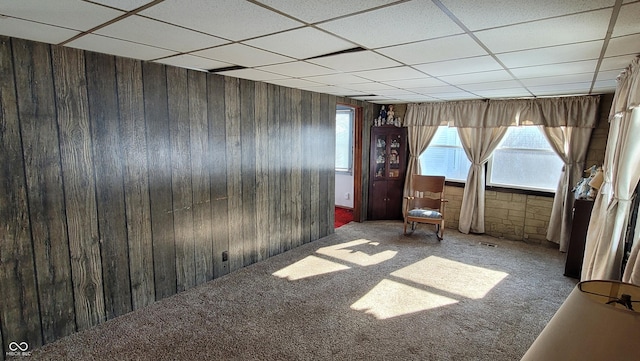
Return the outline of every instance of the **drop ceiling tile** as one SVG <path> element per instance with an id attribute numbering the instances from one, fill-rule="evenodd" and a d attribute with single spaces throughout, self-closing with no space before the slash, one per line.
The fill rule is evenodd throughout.
<path id="1" fill-rule="evenodd" d="M 203 70 L 208 70 L 222 68 L 232 66 L 233 64 L 226 63 L 218 61 L 195 56 L 187 54 L 179 55 L 167 58 L 161 59 L 154 61 L 156 62 L 179 67 L 189 68 Z"/>
<path id="2" fill-rule="evenodd" d="M 192 0 L 188 1 L 174 0 L 166 0 L 141 12 L 140 14 L 224 38 L 236 41 L 290 29 L 304 25 L 301 23 L 247 1 L 227 0 L 218 0 L 214 2 L 206 0 Z"/>
<path id="3" fill-rule="evenodd" d="M 346 88 L 358 91 L 366 92 L 367 93 L 375 92 L 381 90 L 397 89 L 395 88 L 384 84 L 373 82 L 368 83 L 354 84 L 345 85 Z"/>
<path id="4" fill-rule="evenodd" d="M 502 67 L 493 57 L 486 55 L 488 56 L 483 56 L 461 59 L 450 60 L 424 64 L 414 65 L 413 67 L 432 76 L 439 76 L 463 74 L 503 69 Z"/>
<path id="5" fill-rule="evenodd" d="M 591 88 L 591 82 L 584 82 L 582 83 L 560 84 L 529 87 L 528 86 L 529 90 L 537 96 L 558 95 L 573 95 L 588 94 Z"/>
<path id="6" fill-rule="evenodd" d="M 453 93 L 458 93 L 463 91 L 459 88 L 451 85 L 446 85 L 444 86 L 439 86 L 419 88 L 414 88 L 410 90 L 412 91 L 421 94 L 426 94 L 426 95 L 430 94 Z"/>
<path id="7" fill-rule="evenodd" d="M 386 104 L 390 101 L 392 101 L 395 99 L 388 97 L 381 96 L 373 95 L 375 96 L 368 95 L 366 96 L 356 96 L 351 98 L 356 99 L 372 102 L 378 104 Z"/>
<path id="8" fill-rule="evenodd" d="M 585 61 L 571 62 L 554 64 L 517 68 L 511 68 L 510 70 L 517 78 L 530 78 L 546 76 L 556 76 L 568 74 L 592 72 L 594 71 L 597 64 L 597 60 L 587 60 Z"/>
<path id="9" fill-rule="evenodd" d="M 281 79 L 286 79 L 287 77 L 277 74 L 267 72 L 254 69 L 249 68 L 245 69 L 242 69 L 220 72 L 217 74 L 233 77 L 251 80 L 256 81 L 265 81 Z"/>
<path id="10" fill-rule="evenodd" d="M 377 95 L 379 95 L 389 97 L 395 97 L 412 95 L 416 95 L 417 93 L 409 91 L 402 89 L 380 89 L 373 92 Z"/>
<path id="11" fill-rule="evenodd" d="M 67 29 L 33 22 L 9 17 L 0 17 L 0 34 L 7 36 L 54 44 L 62 42 L 80 33 L 77 31 Z"/>
<path id="12" fill-rule="evenodd" d="M 21 0 L 17 1 L 4 1 L 0 6 L 0 14 L 17 17 L 26 20 L 30 20 L 40 22 L 46 24 L 59 26 L 82 31 L 88 30 L 124 14 L 124 12 L 78 0 L 58 0 L 54 1 L 40 0 Z"/>
<path id="13" fill-rule="evenodd" d="M 466 84 L 482 83 L 499 81 L 508 80 L 513 80 L 513 78 L 507 71 L 503 70 L 493 70 L 495 71 L 480 72 L 476 73 L 462 74 L 437 77 L 441 80 L 447 83 L 455 85 Z"/>
<path id="14" fill-rule="evenodd" d="M 286 87 L 295 88 L 306 88 L 311 87 L 318 84 L 305 80 L 292 78 L 287 79 L 273 80 L 269 80 L 266 82 Z"/>
<path id="15" fill-rule="evenodd" d="M 91 0 L 94 2 L 126 11 L 130 11 L 152 2 L 152 0 Z"/>
<path id="16" fill-rule="evenodd" d="M 396 0 L 350 0 L 347 6 L 337 6 L 335 0 L 318 0 L 302 2 L 298 0 L 259 0 L 259 2 L 297 18 L 310 23 L 313 23 L 337 17 L 362 11 L 370 9 L 398 1 Z"/>
<path id="17" fill-rule="evenodd" d="M 396 60 L 402 63 L 410 65 L 449 60 L 487 55 L 486 51 L 475 42 L 472 38 L 467 35 L 457 35 L 454 36 L 389 47 L 377 50 L 378 52 Z"/>
<path id="18" fill-rule="evenodd" d="M 440 93 L 428 94 L 428 95 L 437 99 L 450 101 L 461 100 L 477 99 L 481 98 L 480 96 L 466 92 L 459 92 L 457 93 Z"/>
<path id="19" fill-rule="evenodd" d="M 599 69 L 600 71 L 613 70 L 621 70 L 625 68 L 630 65 L 633 60 L 638 56 L 634 54 L 630 55 L 626 55 L 606 58 L 603 58 Z"/>
<path id="20" fill-rule="evenodd" d="M 640 33 L 640 22 L 637 20 L 640 19 L 640 2 L 635 2 L 637 3 L 627 4 L 622 6 L 614 27 L 612 35 L 613 37 L 617 37 L 627 35 Z"/>
<path id="21" fill-rule="evenodd" d="M 307 27 L 249 40 L 243 43 L 298 59 L 305 59 L 348 49 L 355 47 L 353 43 L 348 42 L 339 38 L 316 29 Z"/>
<path id="22" fill-rule="evenodd" d="M 431 102 L 439 101 L 440 100 L 425 95 L 413 94 L 415 95 L 399 96 L 397 97 L 400 101 L 410 103 Z"/>
<path id="23" fill-rule="evenodd" d="M 291 77 L 308 77 L 316 75 L 336 74 L 336 71 L 331 69 L 301 61 L 286 63 L 258 67 L 257 69 Z"/>
<path id="24" fill-rule="evenodd" d="M 500 89 L 482 90 L 478 90 L 473 92 L 481 97 L 488 98 L 513 98 L 526 97 L 530 97 L 533 95 L 521 86 L 517 88 Z"/>
<path id="25" fill-rule="evenodd" d="M 176 51 L 181 52 L 185 52 L 223 44 L 229 42 L 220 38 L 201 33 L 138 16 L 131 16 L 104 28 L 97 30 L 94 34 L 104 35 L 120 39 Z"/>
<path id="26" fill-rule="evenodd" d="M 580 74 L 571 74 L 558 76 L 542 77 L 533 78 L 521 79 L 521 82 L 527 87 L 532 87 L 548 85 L 565 84 L 588 82 L 593 80 L 594 73 L 584 73 Z"/>
<path id="27" fill-rule="evenodd" d="M 592 93 L 601 93 L 599 94 L 614 93 L 615 91 L 617 86 L 617 82 L 614 80 L 607 80 L 603 81 L 597 81 L 594 85 L 592 91 Z"/>
<path id="28" fill-rule="evenodd" d="M 428 77 L 421 72 L 406 66 L 401 67 L 387 68 L 353 73 L 354 75 L 374 81 L 383 81 L 411 79 L 422 78 Z"/>
<path id="29" fill-rule="evenodd" d="M 497 53 L 544 47 L 594 40 L 604 39 L 613 9 L 602 10 L 521 24 L 488 30 L 473 33 L 493 52 Z"/>
<path id="30" fill-rule="evenodd" d="M 605 55 L 605 57 L 610 57 L 622 55 L 639 54 L 640 52 L 640 34 L 634 34 L 636 35 L 631 35 L 614 38 L 610 39 Z"/>
<path id="31" fill-rule="evenodd" d="M 236 43 L 194 52 L 191 54 L 195 55 L 226 62 L 247 67 L 254 67 L 294 61 L 294 59 L 241 44 Z"/>
<path id="32" fill-rule="evenodd" d="M 389 7 L 323 23 L 317 26 L 369 48 L 375 48 L 457 34 L 463 33 L 462 29 L 429 0 L 416 0 L 397 4 Z"/>
<path id="33" fill-rule="evenodd" d="M 65 45 L 67 46 L 92 51 L 114 55 L 143 60 L 150 60 L 175 55 L 176 52 L 149 46 L 130 42 L 98 35 L 88 34 Z"/>
<path id="34" fill-rule="evenodd" d="M 521 87 L 521 85 L 518 81 L 514 80 L 504 80 L 506 81 L 501 81 L 487 82 L 471 84 L 462 85 L 458 85 L 459 88 L 469 91 L 487 90 L 500 89 L 504 89 Z"/>
<path id="35" fill-rule="evenodd" d="M 363 95 L 366 93 L 362 92 L 358 92 L 347 88 L 328 85 L 324 85 L 322 86 L 317 86 L 301 87 L 301 89 L 314 92 L 320 93 L 337 95 L 341 96 L 350 95 L 359 95 L 357 94 Z"/>
<path id="36" fill-rule="evenodd" d="M 385 81 L 384 83 L 391 86 L 401 88 L 411 89 L 416 88 L 421 88 L 437 86 L 444 86 L 447 84 L 440 80 L 432 77 L 426 77 L 417 79 L 397 80 L 389 81 Z"/>
<path id="37" fill-rule="evenodd" d="M 600 71 L 597 76 L 596 81 L 616 81 L 617 77 L 620 75 L 621 71 L 617 70 L 609 70 L 607 71 Z"/>
<path id="38" fill-rule="evenodd" d="M 359 52 L 354 52 L 318 58 L 308 60 L 308 62 L 320 65 L 340 71 L 347 72 L 393 67 L 400 65 L 399 63 L 371 51 L 357 51 Z"/>
<path id="39" fill-rule="evenodd" d="M 561 1 L 551 0 L 485 0 L 481 1 L 473 0 L 440 0 L 448 9 L 471 30 L 485 29 L 524 22 L 598 9 L 611 7 L 615 4 L 615 0 L 565 0 Z"/>
<path id="40" fill-rule="evenodd" d="M 532 66 L 587 60 L 598 59 L 604 41 L 592 41 L 590 42 L 582 43 L 535 49 L 499 54 L 497 56 L 506 66 L 510 68 Z"/>
<path id="41" fill-rule="evenodd" d="M 309 77 L 304 77 L 303 79 L 319 83 L 330 85 L 334 85 L 343 86 L 349 84 L 367 83 L 371 81 L 360 77 L 349 74 L 341 73 L 337 74 L 323 75 L 319 76 Z"/>

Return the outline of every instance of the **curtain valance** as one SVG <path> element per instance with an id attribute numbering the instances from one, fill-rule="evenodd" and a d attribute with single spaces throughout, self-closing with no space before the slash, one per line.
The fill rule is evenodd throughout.
<path id="1" fill-rule="evenodd" d="M 596 126 L 598 117 L 599 96 L 577 96 L 573 97 L 540 98 L 532 99 L 482 100 L 409 104 L 405 121 L 405 126 L 431 126 L 448 125 L 461 128 L 483 128 L 524 125 L 540 125 L 550 127 L 559 127 L 563 126 L 592 128 Z"/>

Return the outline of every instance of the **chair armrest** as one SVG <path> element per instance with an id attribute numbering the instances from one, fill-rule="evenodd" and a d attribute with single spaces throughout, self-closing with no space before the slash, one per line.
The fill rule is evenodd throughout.
<path id="1" fill-rule="evenodd" d="M 444 203 L 444 202 L 448 202 L 448 199 L 440 199 L 440 201 Z"/>
<path id="2" fill-rule="evenodd" d="M 407 200 L 415 199 L 415 197 L 411 196 L 404 196 L 403 198 Z"/>

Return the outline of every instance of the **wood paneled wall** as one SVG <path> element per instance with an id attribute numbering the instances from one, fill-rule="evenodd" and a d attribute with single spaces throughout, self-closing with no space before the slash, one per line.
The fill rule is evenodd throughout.
<path id="1" fill-rule="evenodd" d="M 10 342 L 26 342 L 33 348 L 110 319 L 333 232 L 333 201 L 336 97 L 232 78 L 0 36 L 0 298 L 0 345 L 5 352 Z M 223 252 L 228 252 L 228 260 L 223 261 Z"/>

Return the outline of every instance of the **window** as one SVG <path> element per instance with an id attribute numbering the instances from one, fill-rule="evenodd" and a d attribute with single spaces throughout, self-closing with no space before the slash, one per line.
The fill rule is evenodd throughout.
<path id="1" fill-rule="evenodd" d="M 425 175 L 444 175 L 448 181 L 457 181 L 466 182 L 467 177 L 470 166 L 470 162 L 467 157 L 462 147 L 456 127 L 439 126 L 437 131 L 427 149 L 420 155 L 421 173 Z"/>
<path id="2" fill-rule="evenodd" d="M 353 131 L 354 125 L 355 109 L 347 106 L 338 106 L 336 110 L 336 145 L 335 168 L 335 172 L 344 172 L 351 173 L 353 165 Z"/>
<path id="3" fill-rule="evenodd" d="M 520 127 L 510 127 L 489 161 L 488 166 L 487 185 L 514 188 L 556 192 L 557 186 L 563 165 L 563 161 L 553 150 L 539 128 L 534 126 L 524 126 Z"/>

